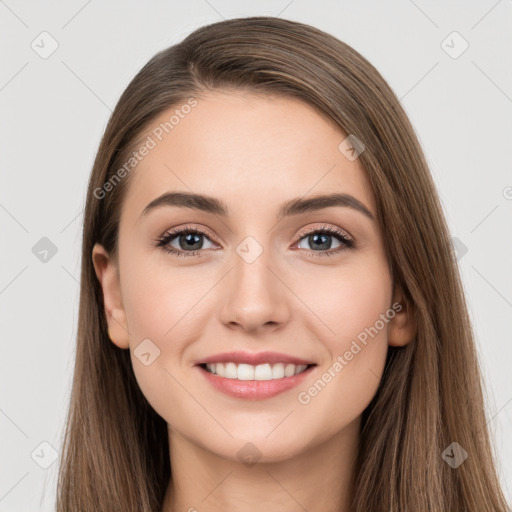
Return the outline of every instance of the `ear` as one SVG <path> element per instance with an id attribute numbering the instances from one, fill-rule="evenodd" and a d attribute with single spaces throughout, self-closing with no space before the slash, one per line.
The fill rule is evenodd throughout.
<path id="1" fill-rule="evenodd" d="M 129 348 L 129 339 L 125 313 L 121 298 L 118 267 L 105 249 L 100 244 L 96 243 L 93 248 L 92 254 L 92 258 L 96 274 L 102 288 L 103 295 L 103 299 L 110 338 L 113 343 L 120 348 L 125 349 Z"/>
<path id="2" fill-rule="evenodd" d="M 417 325 L 416 318 L 411 304 L 406 300 L 400 287 L 396 287 L 393 296 L 392 305 L 395 305 L 391 309 L 395 311 L 395 316 L 389 321 L 388 342 L 390 346 L 402 347 L 408 344 L 416 335 Z"/>

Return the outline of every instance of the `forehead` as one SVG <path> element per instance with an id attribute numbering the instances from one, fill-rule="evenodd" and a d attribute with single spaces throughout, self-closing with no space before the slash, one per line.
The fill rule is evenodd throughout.
<path id="1" fill-rule="evenodd" d="M 147 204 L 163 193 L 173 191 L 189 192 L 217 197 L 229 206 L 230 210 L 241 215 L 255 211 L 278 209 L 280 203 L 294 197 L 339 192 L 352 194 L 375 213 L 375 201 L 366 173 L 359 160 L 350 161 L 338 147 L 347 135 L 329 119 L 304 102 L 291 97 L 273 96 L 237 91 L 217 91 L 195 98 L 195 103 L 185 102 L 174 106 L 157 117 L 144 134 L 143 141 L 151 148 L 132 171 L 131 181 L 124 200 L 122 215 L 134 223 Z"/>

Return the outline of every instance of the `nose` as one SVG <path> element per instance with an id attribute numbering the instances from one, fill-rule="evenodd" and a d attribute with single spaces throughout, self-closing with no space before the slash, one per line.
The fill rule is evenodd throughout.
<path id="1" fill-rule="evenodd" d="M 230 328 L 239 329 L 245 331 L 270 331 L 278 329 L 287 322 L 290 315 L 290 311 L 288 302 L 293 295 L 278 276 L 279 272 L 271 268 L 271 264 L 264 251 L 256 261 L 249 263 L 237 255 L 234 259 L 234 267 L 224 280 L 223 295 L 220 313 L 220 319 L 222 323 Z"/>

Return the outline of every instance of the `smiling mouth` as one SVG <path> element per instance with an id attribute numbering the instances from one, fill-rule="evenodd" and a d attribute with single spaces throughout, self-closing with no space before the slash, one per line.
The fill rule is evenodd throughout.
<path id="1" fill-rule="evenodd" d="M 243 381 L 258 381 L 281 380 L 289 378 L 304 372 L 317 364 L 301 365 L 297 365 L 290 363 L 277 363 L 271 364 L 267 363 L 256 365 L 245 364 L 243 363 L 225 362 L 227 363 L 205 363 L 198 365 L 209 373 L 224 378 Z"/>

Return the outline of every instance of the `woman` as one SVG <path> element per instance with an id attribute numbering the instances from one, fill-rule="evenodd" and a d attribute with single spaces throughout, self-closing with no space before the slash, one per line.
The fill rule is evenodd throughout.
<path id="1" fill-rule="evenodd" d="M 89 184 L 84 221 L 80 308 L 75 372 L 58 491 L 58 511 L 298 510 L 367 511 L 504 511 L 508 509 L 496 475 L 484 410 L 481 380 L 473 336 L 452 245 L 438 197 L 418 140 L 394 93 L 374 67 L 348 45 L 313 27 L 277 18 L 255 17 L 228 20 L 198 29 L 182 42 L 154 56 L 130 83 L 113 112 L 96 157 Z"/>

